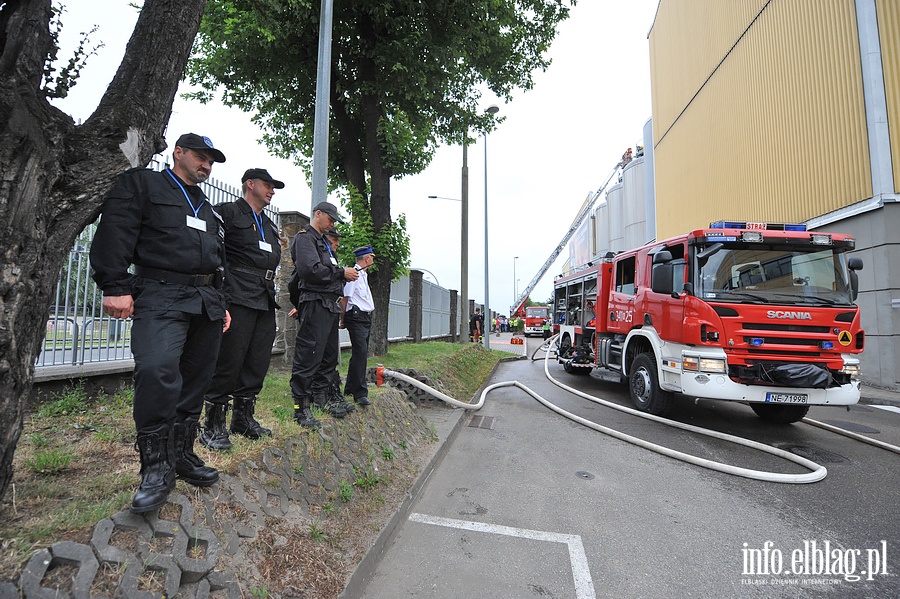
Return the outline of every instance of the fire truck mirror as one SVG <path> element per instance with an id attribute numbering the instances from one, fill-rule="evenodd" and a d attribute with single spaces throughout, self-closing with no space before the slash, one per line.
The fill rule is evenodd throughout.
<path id="1" fill-rule="evenodd" d="M 654 264 L 652 271 L 651 288 L 654 293 L 659 293 L 668 295 L 673 292 L 674 276 L 674 265 L 668 263 L 664 264 Z"/>

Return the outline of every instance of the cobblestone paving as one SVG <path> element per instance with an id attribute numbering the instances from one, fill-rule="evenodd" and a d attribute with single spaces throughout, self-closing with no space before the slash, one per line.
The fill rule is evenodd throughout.
<path id="1" fill-rule="evenodd" d="M 137 515 L 125 510 L 95 524 L 89 545 L 64 540 L 33 553 L 20 574 L 18 584 L 0 583 L 0 599 L 127 597 L 133 599 L 168 597 L 183 599 L 244 598 L 238 583 L 242 555 L 268 517 L 309 516 L 309 505 L 322 506 L 334 495 L 341 480 L 355 480 L 358 474 L 382 463 L 383 447 L 398 448 L 428 442 L 432 434 L 428 423 L 414 405 L 428 395 L 409 384 L 410 397 L 405 396 L 403 388 L 378 395 L 372 405 L 341 420 L 325 420 L 319 432 L 302 433 L 264 451 L 258 459 L 241 462 L 237 475 L 222 474 L 218 483 L 206 489 L 190 489 L 195 495 L 194 499 L 173 491 L 166 505 L 156 513 Z M 432 385 L 428 379 L 408 370 L 402 372 Z"/>

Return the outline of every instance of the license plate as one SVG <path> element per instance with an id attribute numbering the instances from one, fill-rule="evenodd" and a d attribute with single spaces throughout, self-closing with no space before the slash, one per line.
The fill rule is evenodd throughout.
<path id="1" fill-rule="evenodd" d="M 800 394 L 780 393 L 768 392 L 766 395 L 766 403 L 807 403 L 808 399 L 808 394 Z"/>

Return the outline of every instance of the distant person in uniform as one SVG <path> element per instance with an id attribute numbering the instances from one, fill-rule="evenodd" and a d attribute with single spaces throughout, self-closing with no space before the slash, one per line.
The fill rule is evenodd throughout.
<path id="1" fill-rule="evenodd" d="M 215 211 L 198 185 L 209 178 L 213 164 L 226 159 L 209 138 L 188 132 L 177 139 L 173 153 L 173 166 L 160 172 L 134 168 L 121 175 L 104 201 L 102 216 L 90 249 L 93 278 L 104 294 L 103 310 L 115 318 L 133 317 L 131 347 L 134 358 L 134 418 L 141 464 L 141 483 L 132 501 L 131 512 L 144 513 L 162 508 L 175 484 L 176 475 L 194 486 L 210 486 L 219 479 L 219 474 L 195 454 L 194 447 L 205 393 L 213 376 L 223 331 L 228 331 L 230 320 L 223 287 L 225 258 L 224 228 L 221 216 Z M 134 263 L 135 275 L 127 272 Z"/>
<path id="2" fill-rule="evenodd" d="M 336 254 L 324 234 L 338 222 L 342 222 L 334 205 L 327 202 L 321 202 L 314 207 L 309 227 L 296 235 L 291 242 L 291 253 L 295 268 L 290 286 L 291 300 L 297 310 L 298 326 L 290 385 L 294 402 L 294 419 L 301 426 L 308 428 L 319 428 L 320 424 L 309 409 L 313 403 L 329 412 L 347 408 L 333 405 L 327 395 L 339 358 L 338 327 L 344 283 L 358 279 L 359 274 L 355 268 L 339 266 Z"/>
<path id="3" fill-rule="evenodd" d="M 469 323 L 470 337 L 470 341 L 478 342 L 482 332 L 482 317 L 480 313 L 480 308 L 476 308 L 470 319 Z"/>
<path id="4" fill-rule="evenodd" d="M 275 272 L 281 260 L 280 232 L 263 210 L 271 204 L 275 189 L 284 189 L 284 183 L 273 178 L 264 168 L 247 169 L 242 178 L 243 199 L 217 206 L 217 210 L 224 220 L 227 269 L 225 288 L 232 318 L 230 330 L 223 337 L 214 377 L 205 397 L 206 417 L 200 439 L 201 444 L 213 450 L 226 451 L 233 447 L 225 423 L 231 397 L 235 400 L 229 432 L 254 439 L 272 435 L 271 430 L 262 426 L 255 418 L 255 406 L 269 368 L 272 348 L 276 333 L 275 311 L 278 306 L 275 299 Z"/>
<path id="5" fill-rule="evenodd" d="M 359 278 L 344 285 L 343 311 L 340 326 L 348 331 L 352 350 L 343 394 L 352 396 L 355 402 L 363 407 L 369 405 L 366 375 L 369 341 L 371 329 L 371 315 L 375 308 L 373 297 L 368 284 L 367 271 L 374 263 L 375 255 L 371 246 L 362 246 L 353 250 L 356 262 L 355 267 L 359 274 Z"/>

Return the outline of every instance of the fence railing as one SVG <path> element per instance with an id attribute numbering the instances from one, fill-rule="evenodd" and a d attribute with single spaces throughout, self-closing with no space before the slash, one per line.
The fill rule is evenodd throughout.
<path id="1" fill-rule="evenodd" d="M 48 316 L 46 334 L 41 352 L 36 361 L 35 380 L 68 376 L 91 375 L 93 370 L 107 371 L 119 364 L 125 370 L 134 362 L 130 349 L 131 319 L 115 319 L 102 313 L 102 293 L 90 277 L 89 250 L 96 228 L 96 222 L 89 225 L 77 238 L 68 260 L 60 272 L 55 297 Z M 450 291 L 424 280 L 422 291 L 422 339 L 446 337 L 450 335 Z M 392 283 L 389 307 L 388 340 L 395 341 L 407 338 L 410 333 L 410 277 L 404 277 Z M 213 205 L 240 199 L 240 190 L 211 179 L 201 185 Z M 280 227 L 280 216 L 276 208 L 267 207 L 267 215 Z M 349 346 L 349 337 L 346 330 L 340 330 L 341 346 Z M 161 171 L 166 165 L 155 158 L 149 167 Z"/>

